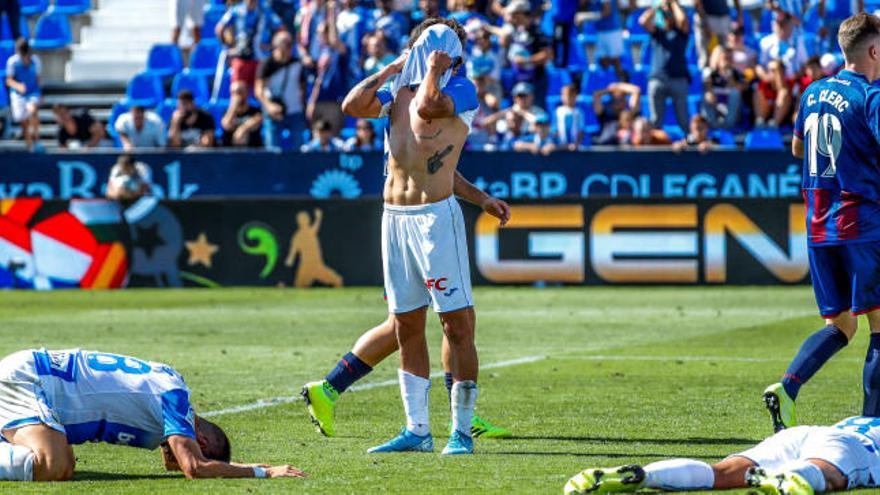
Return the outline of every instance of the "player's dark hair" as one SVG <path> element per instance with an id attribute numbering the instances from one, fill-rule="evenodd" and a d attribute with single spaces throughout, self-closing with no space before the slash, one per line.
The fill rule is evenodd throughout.
<path id="1" fill-rule="evenodd" d="M 433 17 L 423 21 L 412 30 L 407 44 L 407 48 L 412 48 L 414 44 L 425 30 L 434 25 L 439 24 L 446 25 L 454 31 L 458 37 L 463 47 L 466 45 L 467 35 L 464 29 L 456 20 Z"/>
<path id="2" fill-rule="evenodd" d="M 197 433 L 205 439 L 206 444 L 202 449 L 202 454 L 209 459 L 229 463 L 231 458 L 231 445 L 227 436 L 223 430 L 215 424 L 201 417 L 196 417 L 196 424 Z"/>
<path id="3" fill-rule="evenodd" d="M 178 99 L 183 101 L 190 102 L 194 101 L 194 95 L 192 91 L 187 89 L 183 89 L 178 92 L 177 97 Z"/>
<path id="4" fill-rule="evenodd" d="M 838 42 L 847 60 L 858 58 L 859 54 L 859 50 L 864 44 L 880 35 L 880 18 L 870 14 L 862 12 L 846 19 L 840 26 L 838 36 Z"/>
<path id="5" fill-rule="evenodd" d="M 29 43 L 27 39 L 21 36 L 15 43 L 15 52 L 21 56 L 27 55 L 30 51 L 30 47 Z"/>

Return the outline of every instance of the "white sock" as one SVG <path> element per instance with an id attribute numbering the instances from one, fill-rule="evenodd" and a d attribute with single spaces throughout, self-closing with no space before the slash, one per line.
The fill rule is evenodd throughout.
<path id="1" fill-rule="evenodd" d="M 0 442 L 0 480 L 7 481 L 33 481 L 33 469 L 34 455 L 30 448 L 5 442 Z"/>
<path id="2" fill-rule="evenodd" d="M 407 429 L 411 432 L 419 436 L 423 436 L 429 434 L 429 420 L 428 401 L 430 385 L 431 383 L 429 379 L 417 376 L 400 369 L 398 369 L 399 379 L 401 392 L 401 396 L 403 400 L 407 424 Z"/>
<path id="3" fill-rule="evenodd" d="M 700 489 L 704 490 L 711 489 L 714 484 L 714 472 L 711 466 L 705 462 L 688 459 L 673 459 L 651 463 L 644 467 L 646 474 L 646 487 L 672 491 L 679 490 L 695 490 Z"/>
<path id="4" fill-rule="evenodd" d="M 469 437 L 471 436 L 471 424 L 474 414 L 475 404 L 478 393 L 477 384 L 471 380 L 454 382 L 451 392 L 453 429 L 456 430 Z"/>
<path id="5" fill-rule="evenodd" d="M 792 472 L 800 475 L 810 484 L 816 493 L 823 493 L 826 489 L 826 483 L 824 474 L 818 466 L 807 461 L 800 460 L 785 464 L 780 471 L 785 472 Z"/>

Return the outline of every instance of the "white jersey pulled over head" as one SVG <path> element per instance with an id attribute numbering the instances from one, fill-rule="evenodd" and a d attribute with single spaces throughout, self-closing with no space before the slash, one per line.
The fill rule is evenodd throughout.
<path id="1" fill-rule="evenodd" d="M 179 435 L 195 438 L 194 413 L 190 404 L 190 393 L 182 377 L 168 365 L 115 354 L 77 349 L 52 351 L 41 349 L 16 353 L 0 361 L 0 429 L 5 430 L 33 424 L 45 424 L 66 434 L 69 443 L 102 442 L 154 449 L 168 436 Z"/>

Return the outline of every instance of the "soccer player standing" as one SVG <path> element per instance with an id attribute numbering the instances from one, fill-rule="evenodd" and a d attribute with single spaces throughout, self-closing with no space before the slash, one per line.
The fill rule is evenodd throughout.
<path id="1" fill-rule="evenodd" d="M 358 84 L 343 101 L 343 112 L 356 117 L 369 118 L 388 115 L 389 127 L 386 131 L 386 180 L 384 190 L 385 209 L 382 222 L 382 253 L 385 288 L 400 349 L 399 377 L 407 424 L 399 435 L 370 452 L 432 451 L 433 442 L 428 425 L 429 357 L 425 334 L 426 307 L 430 304 L 440 316 L 444 332 L 449 340 L 454 383 L 451 391 L 453 430 L 443 454 L 468 454 L 474 452 L 470 426 L 477 394 L 478 359 L 474 339 L 473 303 L 463 218 L 460 207 L 452 195 L 457 161 L 463 148 L 478 103 L 475 88 L 468 79 L 454 74 L 463 66 L 462 46 L 466 38 L 464 30 L 454 20 L 427 19 L 413 31 L 411 49 L 394 63 Z M 398 75 L 390 87 L 382 87 L 393 75 Z"/>
<path id="2" fill-rule="evenodd" d="M 782 381 L 767 388 L 763 397 L 777 431 L 796 425 L 795 403 L 799 390 L 834 354 L 847 345 L 857 331 L 857 315 L 866 314 L 870 325 L 871 337 L 863 373 L 864 393 L 863 416 L 880 416 L 880 243 L 880 101 L 880 89 L 871 84 L 880 77 L 880 18 L 863 12 L 847 19 L 841 26 L 838 39 L 846 61 L 844 69 L 839 74 L 813 83 L 802 94 L 791 153 L 803 160 L 803 192 L 806 203 L 806 216 L 812 284 L 820 313 L 825 320 L 825 326 L 807 338 L 783 376 Z"/>

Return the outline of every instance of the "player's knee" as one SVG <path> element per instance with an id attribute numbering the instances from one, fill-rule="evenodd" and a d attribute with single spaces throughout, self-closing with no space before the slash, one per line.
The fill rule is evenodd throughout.
<path id="1" fill-rule="evenodd" d="M 826 492 L 843 491 L 847 489 L 848 483 L 846 476 L 845 476 L 834 468 L 828 469 L 823 466 L 822 470 L 825 478 L 826 486 Z"/>
<path id="2" fill-rule="evenodd" d="M 459 345 L 468 343 L 473 341 L 474 337 L 473 329 L 470 323 L 471 319 L 466 311 L 459 311 L 449 314 L 444 314 L 442 318 L 443 326 L 443 330 L 451 345 Z"/>

